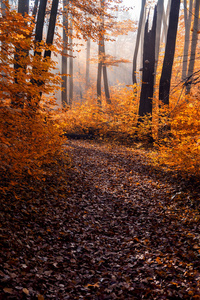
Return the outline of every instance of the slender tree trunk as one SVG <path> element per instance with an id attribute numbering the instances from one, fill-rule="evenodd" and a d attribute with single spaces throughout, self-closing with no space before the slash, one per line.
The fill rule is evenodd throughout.
<path id="1" fill-rule="evenodd" d="M 148 114 L 152 115 L 152 103 L 154 88 L 154 81 L 155 59 L 155 53 L 156 33 L 156 29 L 157 11 L 157 7 L 155 6 L 152 28 L 149 32 L 148 30 L 149 16 L 146 22 L 145 29 L 144 41 L 143 60 L 143 67 L 142 86 L 140 99 L 139 112 L 139 116 L 143 116 Z"/>
<path id="2" fill-rule="evenodd" d="M 83 94 L 82 91 L 82 84 L 81 86 L 82 79 L 81 81 L 82 77 L 81 74 L 80 59 L 79 55 L 77 55 L 78 61 L 78 68 L 79 82 L 79 91 L 80 99 L 80 103 L 82 103 Z"/>
<path id="3" fill-rule="evenodd" d="M 35 42 L 38 43 L 36 42 L 40 43 L 42 41 L 44 25 L 45 15 L 46 10 L 47 0 L 40 0 L 39 8 L 38 13 L 36 25 L 35 36 Z M 35 50 L 34 55 L 40 55 L 41 57 L 41 52 L 36 51 Z"/>
<path id="4" fill-rule="evenodd" d="M 68 13 L 67 8 L 66 8 L 68 4 L 68 0 L 63 0 L 63 46 L 62 65 L 62 102 L 62 106 L 65 108 L 68 102 L 67 95 L 67 63 L 68 57 L 67 59 L 68 49 L 67 51 L 68 43 Z"/>
<path id="5" fill-rule="evenodd" d="M 187 94 L 190 93 L 192 81 L 192 75 L 194 71 L 194 66 L 195 62 L 196 52 L 198 37 L 198 30 L 199 18 L 200 0 L 196 0 L 195 5 L 195 12 L 193 28 L 192 36 L 191 49 L 190 61 L 189 64 L 187 77 L 190 79 L 187 84 L 186 87 L 186 92 Z"/>
<path id="6" fill-rule="evenodd" d="M 142 0 L 142 5 L 140 15 L 140 17 L 139 21 L 137 34 L 136 41 L 135 49 L 133 59 L 133 65 L 132 78 L 133 84 L 137 83 L 136 78 L 136 72 L 137 62 L 137 58 L 139 46 L 140 39 L 142 27 L 142 25 L 144 22 L 144 15 L 146 0 Z"/>
<path id="7" fill-rule="evenodd" d="M 111 103 L 109 89 L 108 83 L 107 70 L 105 62 L 104 63 L 105 57 L 105 42 L 103 38 L 102 44 L 103 58 L 104 58 L 103 60 L 102 69 L 103 67 L 103 71 L 104 87 L 106 100 L 107 104 L 110 104 Z"/>
<path id="8" fill-rule="evenodd" d="M 90 69 L 90 54 L 91 42 L 89 37 L 87 41 L 86 57 L 86 90 L 87 90 L 90 84 L 90 77 L 89 73 Z"/>
<path id="9" fill-rule="evenodd" d="M 73 97 L 73 39 L 72 35 L 73 35 L 72 19 L 70 19 L 70 34 L 69 43 L 70 49 L 69 56 L 70 54 L 69 59 L 69 76 L 70 74 L 69 81 L 69 103 L 70 107 L 72 105 Z"/>
<path id="10" fill-rule="evenodd" d="M 54 36 L 56 22 L 58 7 L 59 0 L 53 0 L 52 3 L 50 16 L 46 41 L 47 46 L 51 46 L 53 44 L 53 40 Z M 35 42 L 41 42 L 42 40 L 44 24 L 47 0 L 40 0 L 40 4 L 38 14 L 36 26 Z M 30 96 L 29 99 L 29 107 L 34 110 L 38 109 L 37 108 L 42 95 L 41 91 L 38 98 L 33 104 Z M 36 84 L 38 87 L 43 85 L 45 84 L 43 80 L 36 80 L 32 78 L 31 81 L 32 84 Z M 51 50 L 47 49 L 49 50 L 45 50 L 44 57 L 44 59 L 49 59 L 51 56 Z M 40 58 L 42 53 L 37 50 L 34 53 L 34 55 L 38 55 Z M 37 71 L 33 69 L 33 74 Z"/>
<path id="11" fill-rule="evenodd" d="M 97 80 L 97 104 L 101 106 L 102 103 L 101 98 L 101 86 L 102 70 L 102 40 L 99 41 L 98 50 L 98 63 Z"/>
<path id="12" fill-rule="evenodd" d="M 1 10 L 2 16 L 5 16 L 6 6 L 7 1 L 3 0 L 1 0 L 0 3 Z"/>
<path id="13" fill-rule="evenodd" d="M 183 57 L 182 74 L 182 80 L 185 81 L 187 76 L 188 55 L 189 48 L 190 32 L 192 16 L 193 4 L 193 0 L 190 0 L 189 9 L 189 11 L 188 12 L 187 5 L 187 0 L 184 0 L 184 13 L 185 31 L 184 49 Z"/>
<path id="14" fill-rule="evenodd" d="M 100 106 L 101 104 L 101 84 L 102 68 L 103 70 L 104 87 L 105 93 L 106 101 L 109 105 L 111 103 L 110 98 L 108 83 L 107 72 L 107 70 L 105 62 L 105 48 L 104 29 L 104 16 L 102 16 L 101 29 L 99 44 L 99 49 L 98 60 L 99 58 L 98 66 L 97 85 L 97 102 Z M 101 0 L 100 2 L 104 14 L 104 0 Z"/>
<path id="15" fill-rule="evenodd" d="M 51 46 L 53 43 L 53 41 L 55 29 L 57 15 L 58 7 L 59 0 L 53 0 L 52 4 L 50 17 L 48 29 L 46 41 L 47 46 Z M 44 58 L 49 57 L 50 59 L 51 55 L 51 50 L 45 50 L 44 57 Z"/>
<path id="16" fill-rule="evenodd" d="M 175 49 L 176 40 L 178 24 L 180 5 L 180 0 L 172 0 L 171 5 L 168 30 L 166 46 L 164 59 L 162 71 L 159 88 L 159 99 L 165 104 L 169 105 L 169 96 L 171 79 L 172 69 L 174 59 Z"/>
<path id="17" fill-rule="evenodd" d="M 140 44 L 139 42 L 140 46 L 138 52 L 139 50 L 139 67 L 140 65 L 139 70 L 141 71 L 142 68 L 143 70 L 143 55 L 144 41 L 145 25 L 145 21 L 147 17 L 147 11 L 145 8 L 144 13 L 144 20 L 143 18 L 144 25 L 142 25 L 141 33 Z M 140 82 L 140 86 L 142 86 L 142 72 L 140 72 L 140 80 L 139 78 Z"/>
<path id="18" fill-rule="evenodd" d="M 22 66 L 19 62 L 21 56 L 27 57 L 29 52 L 27 51 L 29 50 L 25 49 L 16 48 L 15 50 L 14 61 L 15 61 L 14 65 L 15 75 L 14 80 L 15 84 L 18 84 L 18 73 L 20 69 L 23 69 L 23 72 L 26 72 L 26 66 Z M 24 96 L 22 93 L 18 92 L 17 94 L 16 92 L 15 98 L 11 100 L 11 107 L 16 108 L 23 108 L 24 106 Z M 24 18 L 25 16 L 25 15 L 29 13 L 29 0 L 19 0 L 18 3 L 18 13 L 20 13 Z"/>
<path id="19" fill-rule="evenodd" d="M 6 14 L 7 6 L 8 3 L 7 0 L 5 1 L 1 0 L 0 4 L 2 17 L 5 18 L 6 18 Z M 7 43 L 3 42 L 1 43 L 0 44 L 0 48 L 1 48 L 0 50 L 3 55 L 4 53 L 4 57 L 6 57 L 7 51 Z M 4 83 L 6 83 L 6 76 L 5 72 L 1 70 L 0 75 L 1 81 Z M 6 63 L 6 60 L 3 62 Z M 6 98 L 6 93 L 5 96 Z M 3 93 L 4 95 L 4 92 Z"/>
<path id="20" fill-rule="evenodd" d="M 36 15 L 37 13 L 39 0 L 35 0 L 34 5 L 34 6 L 32 14 L 33 19 L 35 22 Z"/>
<path id="21" fill-rule="evenodd" d="M 156 32 L 156 36 L 155 53 L 155 74 L 156 72 L 158 63 L 159 55 L 160 45 L 161 35 L 161 31 L 163 16 L 164 4 L 164 0 L 158 0 L 157 9 L 157 19 Z"/>
<path id="22" fill-rule="evenodd" d="M 168 22 L 170 10 L 171 4 L 171 0 L 168 0 L 166 11 L 166 13 L 164 8 L 163 10 L 163 24 L 162 39 L 161 38 L 162 42 L 166 43 L 167 39 L 168 25 L 169 25 L 168 23 L 170 22 Z"/>

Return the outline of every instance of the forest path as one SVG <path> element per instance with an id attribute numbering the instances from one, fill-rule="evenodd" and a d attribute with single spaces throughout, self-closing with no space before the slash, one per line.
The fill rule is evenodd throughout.
<path id="1" fill-rule="evenodd" d="M 142 150 L 132 150 L 125 147 L 114 146 L 93 142 L 68 140 L 66 144 L 66 150 L 72 157 L 73 167 L 69 169 L 63 169 L 61 178 L 55 167 L 52 171 L 52 175 L 41 181 L 35 183 L 34 189 L 28 189 L 26 183 L 22 189 L 15 189 L 15 197 L 10 193 L 5 200 L 0 198 L 1 214 L 2 223 L 0 229 L 1 239 L 0 299 L 6 300 L 17 299 L 35 299 L 39 300 L 54 299 L 112 300 L 119 299 L 125 300 L 146 299 L 200 299 L 200 215 L 198 210 L 192 207 L 188 194 L 182 190 L 179 180 L 175 182 L 171 175 L 157 170 L 150 166 Z"/>
<path id="2" fill-rule="evenodd" d="M 68 150 L 73 157 L 75 176 L 78 180 L 73 196 L 80 199 L 77 201 L 79 222 L 80 226 L 75 235 L 74 251 L 75 265 L 80 267 L 79 280 L 79 289 L 75 292 L 80 295 L 89 295 L 84 299 L 143 299 L 168 299 L 175 297 L 189 299 L 189 291 L 195 295 L 199 294 L 199 278 L 197 269 L 199 265 L 198 251 L 199 225 L 194 221 L 195 216 L 186 209 L 186 214 L 182 205 L 171 198 L 180 188 L 169 175 L 160 173 L 152 168 L 139 150 L 132 151 L 124 147 L 106 145 L 84 141 L 68 141 Z M 190 265 L 195 275 L 192 280 L 187 272 Z M 182 198 L 187 196 L 180 193 L 176 196 Z M 179 202 L 186 202 L 186 198 Z"/>

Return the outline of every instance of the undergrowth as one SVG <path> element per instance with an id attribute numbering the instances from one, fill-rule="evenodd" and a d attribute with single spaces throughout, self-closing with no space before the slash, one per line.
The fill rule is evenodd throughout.
<path id="1" fill-rule="evenodd" d="M 153 143 L 154 150 L 150 151 L 149 158 L 154 165 L 166 168 L 171 171 L 180 172 L 185 176 L 200 176 L 200 170 L 200 106 L 198 96 L 191 95 L 186 99 L 185 97 L 178 105 L 176 95 L 172 98 L 172 103 L 169 110 L 163 107 L 158 111 L 158 106 L 154 105 L 153 118 L 146 116 L 139 123 L 137 114 L 139 100 L 137 96 L 133 96 L 133 90 L 125 88 L 120 88 L 112 91 L 112 96 L 110 105 L 103 101 L 102 107 L 95 104 L 95 98 L 90 98 L 83 104 L 76 105 L 71 109 L 65 112 L 63 120 L 66 134 L 83 135 L 106 141 L 124 144 L 131 146 L 152 147 Z"/>

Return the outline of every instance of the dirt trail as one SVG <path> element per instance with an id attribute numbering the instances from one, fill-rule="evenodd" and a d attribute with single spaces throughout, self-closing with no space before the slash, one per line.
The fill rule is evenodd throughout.
<path id="1" fill-rule="evenodd" d="M 159 173 L 152 169 L 139 151 L 133 152 L 124 147 L 110 147 L 82 141 L 70 141 L 71 153 L 74 157 L 75 168 L 80 179 L 80 208 L 82 220 L 81 233 L 77 235 L 76 240 L 81 242 L 76 244 L 75 249 L 76 257 L 83 273 L 80 277 L 80 284 L 84 282 L 86 289 L 83 295 L 92 293 L 91 299 L 169 299 L 175 297 L 182 299 L 189 299 L 191 295 L 196 295 L 200 292 L 198 286 L 200 278 L 198 273 L 199 261 L 199 256 L 197 244 L 199 237 L 199 226 L 188 213 L 184 214 L 184 208 L 175 203 L 171 199 L 174 194 L 184 196 L 179 192 L 180 187 L 166 174 Z M 191 277 L 190 266 L 193 271 L 193 280 Z M 87 274 L 92 277 L 89 281 Z"/>
<path id="2" fill-rule="evenodd" d="M 43 200 L 33 201 L 31 205 L 19 202 L 19 207 L 15 206 L 13 216 L 11 211 L 6 208 L 8 204 L 4 204 L 3 223 L 2 231 L 5 238 L 3 251 L 2 286 L 4 292 L 0 291 L 0 299 L 91 299 L 95 300 L 114 299 L 200 299 L 200 248 L 199 215 L 197 211 L 191 208 L 186 193 L 180 191 L 181 187 L 169 174 L 159 172 L 151 167 L 145 159 L 141 151 L 131 151 L 124 147 L 101 145 L 93 142 L 68 140 L 67 145 L 67 150 L 73 158 L 73 169 L 69 171 L 69 182 L 64 190 L 58 190 L 58 198 L 51 196 L 52 182 L 49 188 L 43 190 Z"/>

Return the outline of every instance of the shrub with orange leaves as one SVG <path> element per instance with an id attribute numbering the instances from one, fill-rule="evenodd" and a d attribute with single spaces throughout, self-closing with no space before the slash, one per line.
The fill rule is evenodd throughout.
<path id="1" fill-rule="evenodd" d="M 158 153 L 154 156 L 152 156 L 158 165 L 163 164 L 170 170 L 179 171 L 186 176 L 194 175 L 196 176 L 200 176 L 200 105 L 199 98 L 194 96 L 190 95 L 187 100 L 183 102 L 172 110 L 170 117 L 168 121 L 171 128 L 171 132 L 170 137 L 166 137 L 162 140 L 158 140 Z"/>
<path id="2" fill-rule="evenodd" d="M 138 107 L 137 98 L 133 98 L 133 93 L 131 89 L 123 88 L 119 86 L 119 87 L 112 90 L 111 104 L 107 104 L 104 98 L 102 98 L 102 106 L 96 105 L 96 98 L 90 94 L 95 94 L 88 90 L 89 97 L 85 96 L 86 98 L 86 102 L 80 105 L 76 105 L 70 110 L 66 112 L 64 117 L 65 129 L 66 133 L 87 134 L 92 134 L 102 138 L 109 138 L 116 141 L 118 140 L 123 141 L 134 138 L 137 127 L 137 105 Z"/>
<path id="3" fill-rule="evenodd" d="M 34 41 L 32 19 L 28 16 L 25 18 L 14 11 L 10 11 L 9 6 L 4 15 L 0 17 L 0 40 L 1 44 L 0 53 L 0 138 L 0 158 L 1 164 L 0 169 L 1 183 L 0 190 L 5 192 L 17 185 L 28 177 L 41 181 L 45 180 L 46 176 L 53 176 L 53 172 L 60 169 L 55 166 L 61 164 L 69 165 L 70 161 L 63 148 L 64 139 L 62 136 L 62 129 L 55 120 L 56 110 L 52 110 L 53 101 L 49 94 L 54 92 L 60 82 L 58 77 L 53 74 L 54 63 L 49 59 L 42 59 L 41 55 L 34 55 L 34 51 L 40 51 L 42 54 L 46 47 L 44 43 L 37 45 Z M 41 94 L 46 95 L 47 99 L 43 96 L 41 99 Z M 13 66 L 17 64 L 17 69 Z"/>

